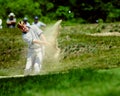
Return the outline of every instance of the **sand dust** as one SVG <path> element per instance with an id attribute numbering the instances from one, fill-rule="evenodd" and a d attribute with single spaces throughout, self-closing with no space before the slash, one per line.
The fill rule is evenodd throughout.
<path id="1" fill-rule="evenodd" d="M 45 57 L 44 58 L 50 61 L 50 60 L 53 61 L 58 61 L 59 60 L 60 48 L 59 49 L 57 40 L 59 33 L 61 25 L 60 27 L 60 25 L 62 21 L 63 20 L 58 20 L 55 24 L 48 27 L 46 29 L 44 32 L 45 35 L 47 39 L 50 44 L 50 46 L 46 46 L 45 49 Z"/>

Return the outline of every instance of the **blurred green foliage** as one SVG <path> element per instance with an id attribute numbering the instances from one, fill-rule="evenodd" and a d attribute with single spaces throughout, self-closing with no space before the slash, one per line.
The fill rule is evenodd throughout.
<path id="1" fill-rule="evenodd" d="M 71 21 L 77 22 L 79 19 L 79 23 L 86 23 L 86 22 L 95 23 L 97 19 L 98 20 L 102 20 L 104 22 L 113 22 L 120 21 L 120 1 L 118 0 L 108 0 L 110 1 L 104 0 L 91 0 L 93 1 L 85 0 L 65 0 L 67 1 L 61 0 L 23 0 L 0 0 L 0 4 L 1 8 L 0 13 L 0 18 L 3 19 L 3 24 L 5 27 L 5 24 L 7 17 L 10 12 L 14 12 L 16 16 L 17 20 L 22 19 L 26 16 L 27 17 L 29 18 L 29 22 L 32 22 L 34 17 L 36 15 L 40 17 L 40 19 L 46 23 L 48 23 L 54 20 L 62 19 L 66 21 Z M 85 22 L 83 22 L 84 20 Z"/>

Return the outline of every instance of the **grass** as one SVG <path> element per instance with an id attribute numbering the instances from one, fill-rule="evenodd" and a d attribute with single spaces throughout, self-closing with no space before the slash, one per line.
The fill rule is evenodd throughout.
<path id="1" fill-rule="evenodd" d="M 120 39 L 119 36 L 92 36 L 88 34 L 109 32 L 109 30 L 113 30 L 119 33 L 119 28 L 120 24 L 118 23 L 110 23 L 108 24 L 84 24 L 73 26 L 63 26 L 60 35 L 58 39 L 59 46 L 61 49 L 61 57 L 60 62 L 51 63 L 50 61 L 45 61 L 43 67 L 41 74 L 36 76 L 19 77 L 15 78 L 14 77 L 8 78 L 1 78 L 0 81 L 0 96 L 119 96 L 120 92 L 120 58 L 119 60 L 120 54 L 120 42 L 119 44 Z M 0 39 L 0 44 L 2 45 L 0 51 L 0 63 L 1 61 L 0 68 L 0 75 L 2 76 L 11 75 L 22 74 L 24 69 L 25 63 L 25 59 L 24 55 L 25 55 L 24 47 L 22 47 L 26 45 L 22 42 L 20 30 L 19 32 L 18 29 L 2 29 L 4 30 L 0 30 L 1 35 Z"/>
<path id="2" fill-rule="evenodd" d="M 120 75 L 115 74 L 118 72 L 113 73 L 109 73 L 109 71 L 105 70 L 103 73 L 103 71 L 98 72 L 97 70 L 89 69 L 91 68 L 87 68 L 85 69 L 80 69 L 68 70 L 68 72 L 64 73 L 51 74 L 47 75 L 30 76 L 22 78 L 11 78 L 1 79 L 0 88 L 1 86 L 1 93 L 0 91 L 1 96 L 5 95 L 3 96 L 17 96 L 18 94 L 22 96 L 61 96 L 66 96 L 64 95 L 73 96 L 119 96 L 119 91 L 120 85 L 119 81 L 120 79 Z M 8 91 L 3 91 L 6 90 Z"/>

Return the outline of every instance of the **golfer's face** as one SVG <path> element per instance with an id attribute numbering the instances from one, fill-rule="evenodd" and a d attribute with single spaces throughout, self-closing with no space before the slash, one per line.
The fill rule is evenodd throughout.
<path id="1" fill-rule="evenodd" d="M 28 27 L 24 24 L 24 25 L 19 28 L 23 31 L 21 32 L 27 32 L 28 31 Z"/>

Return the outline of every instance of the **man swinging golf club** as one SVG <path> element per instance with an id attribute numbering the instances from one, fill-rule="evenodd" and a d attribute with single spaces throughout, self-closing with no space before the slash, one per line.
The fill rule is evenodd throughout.
<path id="1" fill-rule="evenodd" d="M 40 71 L 43 58 L 43 46 L 45 45 L 49 45 L 49 44 L 46 39 L 44 35 L 42 34 L 42 30 L 40 30 L 37 26 L 33 25 L 32 25 L 28 27 L 25 25 L 23 21 L 19 21 L 21 22 L 18 22 L 17 26 L 22 32 L 22 37 L 24 41 L 28 44 L 28 51 L 26 65 L 24 73 L 24 75 L 30 75 L 32 71 L 33 70 L 34 70 L 34 74 L 39 74 Z"/>

